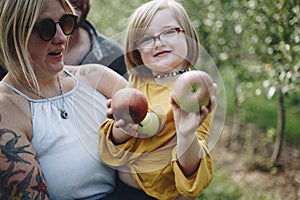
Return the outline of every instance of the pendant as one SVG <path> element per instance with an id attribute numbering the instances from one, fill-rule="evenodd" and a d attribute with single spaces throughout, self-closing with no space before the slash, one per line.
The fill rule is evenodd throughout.
<path id="1" fill-rule="evenodd" d="M 61 116 L 63 119 L 67 119 L 68 118 L 68 114 L 65 110 L 61 110 Z"/>

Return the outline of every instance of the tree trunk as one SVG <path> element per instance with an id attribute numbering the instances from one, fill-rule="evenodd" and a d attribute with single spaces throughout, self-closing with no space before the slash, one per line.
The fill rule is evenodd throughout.
<path id="1" fill-rule="evenodd" d="M 239 79 L 237 78 L 235 78 L 234 91 L 234 102 L 235 108 L 234 115 L 233 128 L 231 134 L 229 146 L 229 149 L 237 151 L 241 150 L 241 149 L 243 146 L 240 135 L 241 119 L 240 109 L 240 105 L 238 97 L 237 88 L 240 83 Z"/>
<path id="2" fill-rule="evenodd" d="M 275 143 L 272 156 L 271 159 L 271 163 L 272 165 L 276 164 L 280 155 L 282 147 L 284 130 L 285 122 L 285 115 L 284 98 L 280 87 L 277 91 L 278 97 L 278 114 L 277 131 L 276 136 Z"/>

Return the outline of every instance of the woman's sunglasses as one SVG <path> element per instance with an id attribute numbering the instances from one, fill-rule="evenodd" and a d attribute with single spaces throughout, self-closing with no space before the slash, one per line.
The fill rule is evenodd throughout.
<path id="1" fill-rule="evenodd" d="M 51 19 L 45 19 L 41 21 L 33 27 L 38 30 L 38 32 L 41 39 L 45 41 L 49 41 L 53 39 L 55 35 L 57 30 L 56 25 L 58 23 L 62 30 L 65 35 L 69 35 L 72 34 L 76 27 L 78 17 L 72 14 L 65 14 L 60 18 L 58 22 L 55 22 Z"/>

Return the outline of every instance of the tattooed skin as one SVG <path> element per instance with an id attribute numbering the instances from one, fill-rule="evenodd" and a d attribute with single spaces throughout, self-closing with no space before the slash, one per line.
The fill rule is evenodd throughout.
<path id="1" fill-rule="evenodd" d="M 70 70 L 72 69 L 68 69 L 69 72 L 74 75 L 77 73 L 78 73 L 82 76 L 84 76 L 95 72 L 99 69 L 96 67 L 93 67 L 89 68 L 84 68 L 80 69 L 79 73 L 77 69 Z M 64 73 L 64 77 L 70 76 L 68 74 Z"/>
<path id="2" fill-rule="evenodd" d="M 37 175 L 34 177 L 33 175 L 35 170 L 34 166 L 27 175 L 26 171 L 16 167 L 18 163 L 19 164 L 31 165 L 31 163 L 23 159 L 21 155 L 25 154 L 34 156 L 31 152 L 30 152 L 25 149 L 31 145 L 26 145 L 20 146 L 19 141 L 20 136 L 19 136 L 13 131 L 5 128 L 0 130 L 0 163 L 2 164 L 0 168 L 0 199 L 24 200 L 35 199 L 44 199 L 48 198 L 48 193 L 47 188 L 42 175 L 42 172 L 38 171 Z M 23 173 L 23 180 L 16 180 L 14 177 Z M 37 186 L 29 186 L 32 179 L 35 179 Z M 10 138 L 7 142 L 3 142 L 4 137 Z M 28 189 L 35 191 L 34 194 L 30 193 Z M 3 170 L 2 166 L 4 167 L 7 162 L 7 167 Z M 1 122 L 1 114 L 0 116 L 0 124 Z"/>

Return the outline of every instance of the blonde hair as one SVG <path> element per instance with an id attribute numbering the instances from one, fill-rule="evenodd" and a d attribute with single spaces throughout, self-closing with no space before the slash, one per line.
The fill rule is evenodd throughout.
<path id="1" fill-rule="evenodd" d="M 43 9 L 46 0 L 0 0 L 0 62 L 1 66 L 5 68 L 16 80 L 21 80 L 25 79 L 29 86 L 35 89 L 39 90 L 38 83 L 35 74 L 31 65 L 31 60 L 30 55 L 28 49 L 28 42 L 34 26 Z M 72 7 L 67 0 L 59 0 L 64 10 L 68 13 L 73 13 Z"/>
<path id="2" fill-rule="evenodd" d="M 199 41 L 197 33 L 193 26 L 189 17 L 185 9 L 180 3 L 175 0 L 153 0 L 144 4 L 135 10 L 135 12 L 130 16 L 128 25 L 127 29 L 127 33 L 125 41 L 125 58 L 127 66 L 129 72 L 136 75 L 140 77 L 152 77 L 151 71 L 147 68 L 144 65 L 139 52 L 136 45 L 136 39 L 142 37 L 146 29 L 149 25 L 155 14 L 160 10 L 169 9 L 172 14 L 174 18 L 179 24 L 181 29 L 183 29 L 187 39 L 188 51 L 187 57 L 185 59 L 184 67 L 186 68 L 190 67 L 196 63 L 199 55 Z"/>

